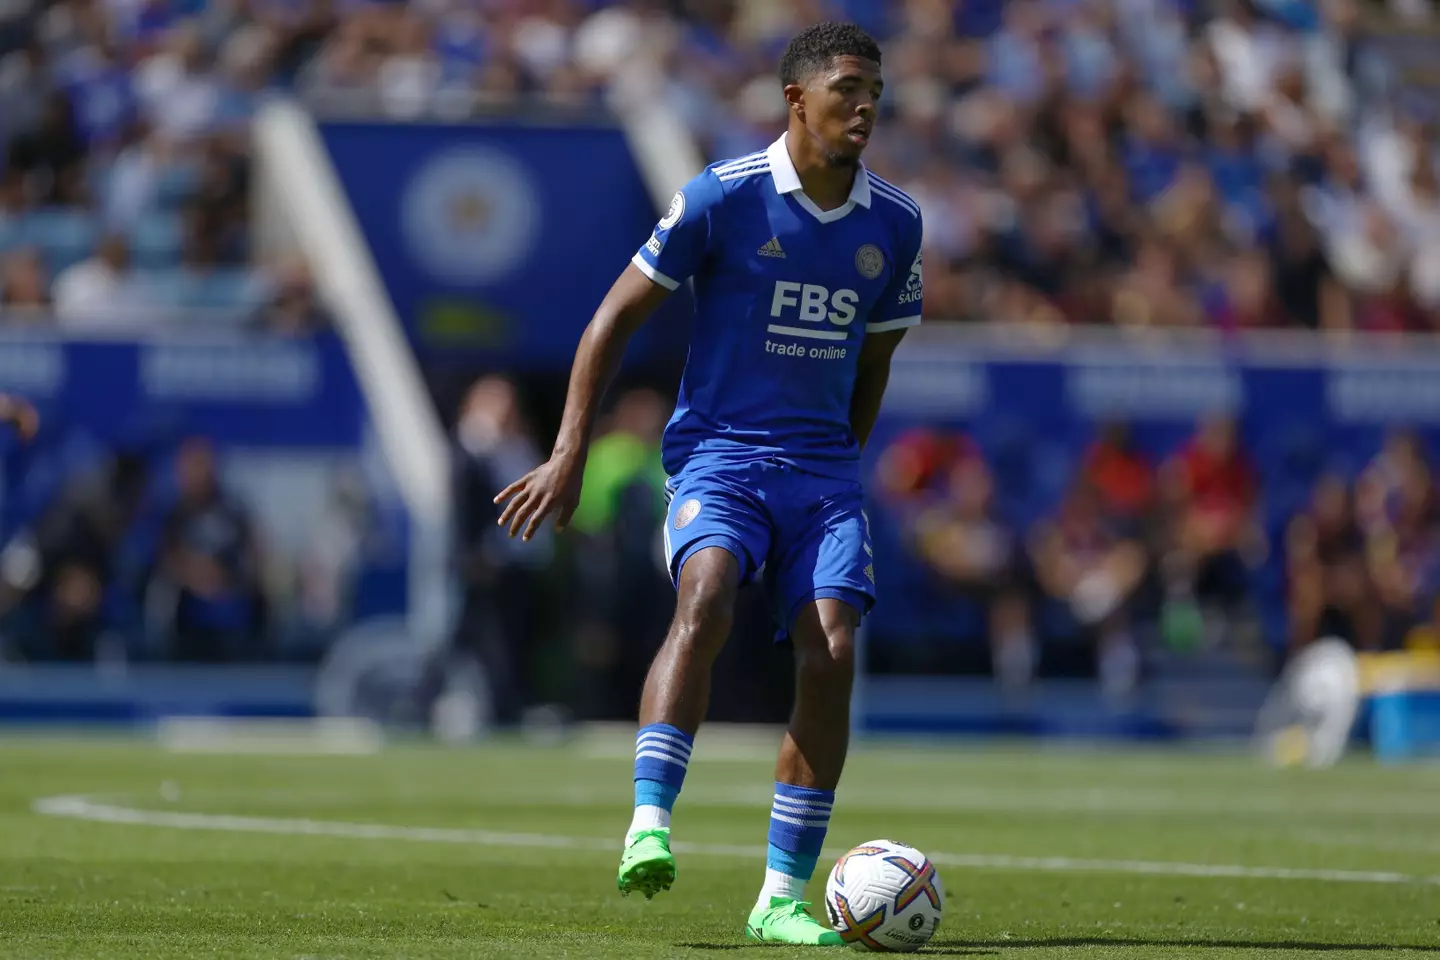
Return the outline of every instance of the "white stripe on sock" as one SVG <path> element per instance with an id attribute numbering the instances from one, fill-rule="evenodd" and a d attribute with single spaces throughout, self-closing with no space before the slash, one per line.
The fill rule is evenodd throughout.
<path id="1" fill-rule="evenodd" d="M 681 738 L 666 734 L 654 732 L 641 734 L 637 738 L 637 748 L 642 745 L 649 744 L 663 745 L 684 753 L 687 757 L 691 754 L 693 747 Z"/>
<path id="2" fill-rule="evenodd" d="M 636 760 L 648 758 L 661 760 L 669 763 L 674 764 L 682 768 L 688 768 L 688 758 L 669 753 L 665 753 L 655 749 L 648 748 L 636 753 Z"/>
<path id="3" fill-rule="evenodd" d="M 771 819 L 805 828 L 823 828 L 828 827 L 828 817 L 823 819 L 802 819 L 781 814 L 772 810 Z"/>
<path id="4" fill-rule="evenodd" d="M 833 808 L 833 804 L 823 803 L 813 803 L 793 800 L 777 795 L 772 799 L 774 806 L 796 811 L 811 811 L 828 814 Z"/>
<path id="5" fill-rule="evenodd" d="M 637 744 L 636 751 L 638 753 L 644 750 L 657 750 L 680 757 L 688 761 L 690 754 L 684 750 L 667 743 L 659 741 L 645 741 Z"/>

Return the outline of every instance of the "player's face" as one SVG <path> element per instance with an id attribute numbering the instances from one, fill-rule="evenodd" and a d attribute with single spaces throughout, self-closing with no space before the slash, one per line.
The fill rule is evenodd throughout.
<path id="1" fill-rule="evenodd" d="M 836 57 L 827 69 L 811 76 L 802 96 L 802 118 L 806 127 L 819 143 L 827 162 L 833 166 L 853 166 L 857 164 L 872 134 L 878 111 L 878 104 L 883 88 L 879 64 L 871 60 L 852 56 Z"/>

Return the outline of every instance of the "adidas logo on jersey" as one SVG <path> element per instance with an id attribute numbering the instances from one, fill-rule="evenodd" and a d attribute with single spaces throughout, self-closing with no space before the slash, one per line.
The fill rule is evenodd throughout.
<path id="1" fill-rule="evenodd" d="M 781 258 L 785 258 L 786 254 L 781 246 L 777 237 L 772 237 L 767 243 L 758 249 L 758 255 L 763 256 Z"/>

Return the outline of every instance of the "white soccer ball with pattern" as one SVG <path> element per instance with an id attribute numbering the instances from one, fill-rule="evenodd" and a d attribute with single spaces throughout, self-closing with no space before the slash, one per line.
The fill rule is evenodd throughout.
<path id="1" fill-rule="evenodd" d="M 939 926 L 944 898 L 943 887 L 933 864 L 918 849 L 883 838 L 859 845 L 842 856 L 831 871 L 826 886 L 826 910 L 832 927 L 851 945 L 877 952 L 912 952 L 929 943 Z"/>

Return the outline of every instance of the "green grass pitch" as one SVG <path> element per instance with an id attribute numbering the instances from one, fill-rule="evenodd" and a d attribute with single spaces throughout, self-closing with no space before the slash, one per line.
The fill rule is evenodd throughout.
<path id="1" fill-rule="evenodd" d="M 613 878 L 630 805 L 631 735 L 623 731 L 550 747 L 397 745 L 366 756 L 221 755 L 167 752 L 149 740 L 12 736 L 0 740 L 0 958 L 176 958 L 724 958 L 805 956 L 818 951 L 748 946 L 741 931 L 761 878 L 772 773 L 768 737 L 753 745 L 702 732 L 675 820 L 679 874 L 675 889 L 650 901 L 620 898 Z M 1016 958 L 1440 957 L 1440 767 L 1381 768 L 1360 757 L 1329 771 L 1270 770 L 1240 756 L 911 743 L 857 747 L 841 788 L 825 858 L 810 894 L 818 900 L 832 859 L 850 845 L 882 836 L 913 843 L 934 857 L 947 893 L 943 924 L 927 955 Z"/>

